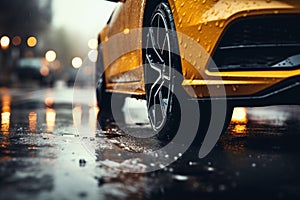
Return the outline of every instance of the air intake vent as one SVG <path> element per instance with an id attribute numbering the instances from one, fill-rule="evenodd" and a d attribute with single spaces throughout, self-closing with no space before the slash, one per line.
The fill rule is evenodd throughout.
<path id="1" fill-rule="evenodd" d="M 300 54 L 300 15 L 272 15 L 268 16 L 250 17 L 241 19 L 231 24 L 227 29 L 223 35 L 215 52 L 213 58 L 217 66 L 217 69 L 221 71 L 246 70 L 272 69 L 274 65 L 283 61 L 290 57 Z M 211 70 L 217 70 L 213 68 L 208 68 Z"/>

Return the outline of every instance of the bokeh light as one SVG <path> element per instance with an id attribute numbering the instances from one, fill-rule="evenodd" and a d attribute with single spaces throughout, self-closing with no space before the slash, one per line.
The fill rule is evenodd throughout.
<path id="1" fill-rule="evenodd" d="M 49 68 L 45 66 L 43 66 L 40 70 L 40 74 L 43 76 L 48 76 L 50 72 Z"/>
<path id="2" fill-rule="evenodd" d="M 129 28 L 125 28 L 123 31 L 125 35 L 129 34 L 130 30 Z"/>
<path id="3" fill-rule="evenodd" d="M 10 42 L 10 38 L 7 36 L 3 36 L 2 38 L 1 36 L 0 42 L 2 49 L 7 49 L 9 46 Z"/>
<path id="4" fill-rule="evenodd" d="M 98 51 L 96 50 L 90 50 L 88 54 L 88 57 L 90 61 L 95 62 L 97 61 L 98 53 Z"/>
<path id="5" fill-rule="evenodd" d="M 45 105 L 48 107 L 52 107 L 54 103 L 54 99 L 51 97 L 47 97 L 45 100 Z"/>
<path id="6" fill-rule="evenodd" d="M 13 45 L 15 46 L 19 46 L 21 44 L 22 40 L 20 36 L 15 36 L 12 40 Z"/>
<path id="7" fill-rule="evenodd" d="M 76 57 L 72 59 L 72 66 L 76 69 L 80 68 L 81 67 L 83 62 L 81 58 L 80 57 Z"/>
<path id="8" fill-rule="evenodd" d="M 247 109 L 243 107 L 236 107 L 233 112 L 232 118 L 232 122 L 240 124 L 246 124 L 248 121 L 247 113 Z"/>
<path id="9" fill-rule="evenodd" d="M 33 36 L 32 36 L 28 38 L 27 41 L 27 45 L 30 47 L 35 47 L 37 44 L 37 38 Z"/>
<path id="10" fill-rule="evenodd" d="M 56 57 L 56 52 L 54 50 L 50 50 L 46 52 L 45 57 L 48 62 L 52 62 L 55 61 Z"/>
<path id="11" fill-rule="evenodd" d="M 88 42 L 88 47 L 93 50 L 96 50 L 98 46 L 98 40 L 96 39 L 90 39 Z"/>

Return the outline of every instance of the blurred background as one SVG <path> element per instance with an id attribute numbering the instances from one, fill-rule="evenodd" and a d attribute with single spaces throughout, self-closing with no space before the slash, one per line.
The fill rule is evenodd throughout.
<path id="1" fill-rule="evenodd" d="M 95 63 L 97 52 L 97 34 L 105 24 L 116 4 L 101 0 L 32 0 L 28 1 L 20 0 L 0 0 L 0 86 L 19 87 L 29 84 L 40 84 L 48 86 L 52 86 L 58 81 L 62 81 L 68 85 L 72 86 L 78 70 L 86 59 Z"/>

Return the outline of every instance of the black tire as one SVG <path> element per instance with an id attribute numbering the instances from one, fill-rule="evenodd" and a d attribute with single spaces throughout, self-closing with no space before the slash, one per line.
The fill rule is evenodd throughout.
<path id="1" fill-rule="evenodd" d="M 146 42 L 146 47 L 143 51 L 145 85 L 147 106 L 148 112 L 148 117 L 153 130 L 158 138 L 162 140 L 169 140 L 173 138 L 180 124 L 181 112 L 179 102 L 175 95 L 176 91 L 182 89 L 181 86 L 182 76 L 179 77 L 174 74 L 181 73 L 181 62 L 179 54 L 173 52 L 179 52 L 177 36 L 175 33 L 175 26 L 173 16 L 170 7 L 166 1 L 155 1 L 155 3 L 151 2 L 151 4 L 147 5 L 144 24 L 145 29 L 143 42 Z M 158 44 L 162 41 L 166 41 L 168 49 L 163 49 L 164 45 Z M 155 37 L 157 40 L 153 42 L 154 34 L 158 35 L 163 37 Z M 164 35 L 164 30 L 173 30 L 169 33 L 165 32 L 168 36 Z M 159 57 L 158 55 L 157 46 L 161 52 Z M 159 75 L 161 78 L 160 83 L 158 83 Z M 163 34 L 159 35 L 161 31 Z"/>
<path id="2" fill-rule="evenodd" d="M 97 65 L 96 66 L 96 92 L 97 104 L 100 110 L 99 113 L 98 118 L 101 128 L 105 129 L 103 128 L 107 125 L 105 124 L 108 123 L 113 120 L 110 107 L 112 106 L 110 105 L 111 99 L 111 94 L 107 92 L 106 93 L 106 89 L 105 76 L 103 63 L 102 48 L 100 44 L 99 48 Z"/>
<path id="3" fill-rule="evenodd" d="M 153 130 L 158 138 L 162 140 L 170 140 L 175 136 L 179 126 L 181 118 L 181 111 L 179 101 L 176 97 L 175 93 L 182 93 L 183 89 L 181 85 L 183 79 L 182 74 L 181 61 L 179 53 L 179 46 L 173 16 L 168 1 L 147 1 L 151 3 L 146 4 L 146 8 L 144 20 L 144 26 L 146 29 L 143 34 L 143 41 L 146 42 L 146 47 L 143 51 L 144 69 L 145 84 L 148 113 L 148 117 Z M 208 103 L 199 103 L 200 118 L 199 122 L 193 122 L 191 119 L 191 123 L 199 123 L 198 135 L 203 138 L 206 133 L 211 122 L 211 105 L 209 101 Z M 155 28 L 164 29 L 168 29 L 172 32 L 167 32 L 169 40 L 169 45 L 170 49 L 166 50 L 159 48 L 160 51 L 154 50 L 160 46 L 159 43 L 162 37 L 166 37 L 161 33 L 164 31 L 159 31 L 159 35 L 155 30 L 150 30 Z M 163 77 L 166 65 L 169 65 L 172 75 L 170 80 L 172 89 L 163 83 L 159 85 L 155 76 L 159 73 L 159 77 Z M 226 117 L 222 133 L 226 130 L 230 121 L 233 107 L 228 106 L 226 113 Z M 162 113 L 161 119 L 157 125 L 155 119 L 158 112 L 165 113 L 164 117 Z M 165 54 L 168 50 L 174 53 L 169 54 L 171 61 L 168 63 L 165 58 Z M 162 98 L 158 99 L 156 95 L 151 95 L 155 93 L 156 94 L 161 93 Z M 174 71 L 180 72 L 181 76 L 179 77 L 174 75 Z M 167 103 L 161 101 L 165 94 Z M 154 108 L 157 103 L 160 108 L 158 111 Z M 185 102 L 180 99 L 180 103 Z M 159 67 L 161 71 L 157 72 Z M 186 95 L 186 100 L 188 99 L 188 95 Z M 160 17 L 162 19 L 156 19 Z M 186 103 L 190 103 L 187 100 Z"/>

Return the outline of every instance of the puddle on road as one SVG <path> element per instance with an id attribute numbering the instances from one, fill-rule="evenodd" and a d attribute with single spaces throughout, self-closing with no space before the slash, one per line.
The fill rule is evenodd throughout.
<path id="1" fill-rule="evenodd" d="M 224 193 L 233 191 L 241 184 L 240 180 L 248 180 L 245 176 L 256 177 L 258 185 L 265 187 L 273 181 L 274 171 L 280 173 L 288 168 L 295 172 L 293 165 L 295 161 L 293 155 L 297 151 L 292 149 L 282 150 L 288 146 L 299 146 L 290 138 L 285 142 L 281 135 L 291 132 L 291 127 L 286 128 L 291 121 L 297 122 L 294 126 L 296 131 L 300 121 L 295 108 L 261 108 L 241 109 L 236 121 L 232 123 L 227 133 L 210 155 L 202 160 L 193 160 L 186 158 L 179 158 L 181 154 L 170 155 L 163 151 L 152 153 L 162 145 L 155 139 L 145 140 L 127 136 L 114 125 L 105 132 L 99 130 L 97 119 L 97 109 L 92 105 L 76 105 L 75 116 L 71 114 L 71 109 L 66 109 L 58 104 L 52 107 L 47 100 L 41 104 L 34 103 L 29 107 L 21 107 L 1 116 L 1 133 L 0 137 L 2 165 L 0 169 L 4 169 L 8 175 L 2 182 L 8 184 L 3 188 L 13 194 L 12 187 L 17 187 L 30 197 L 31 192 L 66 192 L 74 194 L 68 197 L 105 198 L 147 198 L 152 199 L 164 195 L 168 198 L 185 197 L 188 193 L 202 198 L 216 196 L 221 198 Z M 146 132 L 150 130 L 149 126 L 134 111 L 126 130 L 138 134 L 141 129 Z M 126 155 L 123 150 L 139 153 L 146 153 L 149 157 L 138 158 Z M 176 162 L 166 167 L 159 162 L 160 159 L 171 159 Z M 142 174 L 149 168 L 163 168 L 155 172 Z M 291 157 L 283 157 L 282 153 L 288 152 Z M 269 182 L 258 177 L 265 177 L 271 178 Z M 77 127 L 79 132 L 74 131 L 73 124 Z M 14 175 L 13 169 L 20 172 Z M 23 182 L 29 186 L 22 186 Z M 138 118 L 140 122 L 133 121 Z M 283 163 L 290 166 L 286 168 Z M 247 120 L 242 120 L 246 116 Z"/>

